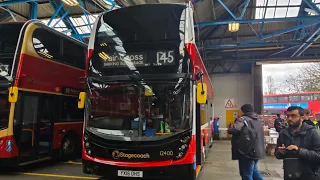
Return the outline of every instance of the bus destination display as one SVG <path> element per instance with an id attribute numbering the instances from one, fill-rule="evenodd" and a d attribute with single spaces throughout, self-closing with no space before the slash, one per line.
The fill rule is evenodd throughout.
<path id="1" fill-rule="evenodd" d="M 137 67 L 150 66 L 158 66 L 175 65 L 175 54 L 174 50 L 169 50 L 171 51 L 152 51 L 146 52 L 132 53 L 128 53 L 124 56 L 119 56 L 121 55 L 115 54 L 110 56 L 106 56 L 104 52 L 104 57 L 101 57 L 103 55 L 98 55 L 103 59 L 103 66 L 104 68 L 113 67 L 128 67 L 133 66 Z"/>

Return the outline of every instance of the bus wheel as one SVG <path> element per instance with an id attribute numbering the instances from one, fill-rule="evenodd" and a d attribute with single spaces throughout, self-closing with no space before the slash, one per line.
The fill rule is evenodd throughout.
<path id="1" fill-rule="evenodd" d="M 77 139 L 73 134 L 69 134 L 71 135 L 66 136 L 63 141 L 61 149 L 61 155 L 63 160 L 72 159 L 76 157 L 77 153 Z"/>
<path id="2" fill-rule="evenodd" d="M 189 176 L 185 176 L 181 179 L 186 180 L 196 180 L 196 176 L 194 175 L 189 174 L 191 175 Z M 175 180 L 176 180 L 176 179 L 175 178 Z"/>

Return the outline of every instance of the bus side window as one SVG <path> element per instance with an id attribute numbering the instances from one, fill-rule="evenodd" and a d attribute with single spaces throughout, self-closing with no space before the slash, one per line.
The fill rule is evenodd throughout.
<path id="1" fill-rule="evenodd" d="M 55 60 L 61 59 L 60 50 L 59 46 L 56 45 L 59 44 L 60 44 L 60 37 L 52 33 L 51 33 L 44 29 L 39 28 L 35 30 L 33 34 L 33 45 L 35 49 L 35 50 L 39 56 L 46 59 Z"/>
<path id="2" fill-rule="evenodd" d="M 85 48 L 75 43 L 73 43 L 69 40 L 65 39 L 63 39 L 63 51 L 61 59 L 63 64 L 64 63 L 81 69 L 85 69 L 85 58 L 86 56 L 85 51 L 86 53 Z"/>
<path id="3" fill-rule="evenodd" d="M 78 109 L 77 103 L 77 97 L 62 96 L 61 101 L 60 112 L 60 121 L 68 121 L 66 122 L 73 121 L 82 121 L 84 116 L 83 109 Z"/>

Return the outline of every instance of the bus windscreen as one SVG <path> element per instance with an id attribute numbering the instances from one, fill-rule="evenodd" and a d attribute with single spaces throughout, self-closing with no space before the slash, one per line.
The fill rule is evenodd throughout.
<path id="1" fill-rule="evenodd" d="M 18 40 L 21 29 L 24 23 L 0 23 L 0 80 L 3 79 L 7 79 L 11 75 L 11 71 L 13 63 L 15 53 Z"/>
<path id="2" fill-rule="evenodd" d="M 178 84 L 172 80 L 163 81 L 159 80 L 152 80 L 144 79 L 145 83 L 150 87 L 150 93 L 148 94 L 145 87 L 138 83 L 128 82 L 124 82 L 117 84 L 113 82 L 106 82 L 90 81 L 91 93 L 89 97 L 89 105 L 91 109 L 87 126 L 90 127 L 95 128 L 103 134 L 114 134 L 116 131 L 119 135 L 126 136 L 144 136 L 139 133 L 139 122 L 145 123 L 144 128 L 154 129 L 158 132 L 166 133 L 167 132 L 180 132 L 191 128 L 190 123 L 190 79 L 181 79 Z"/>

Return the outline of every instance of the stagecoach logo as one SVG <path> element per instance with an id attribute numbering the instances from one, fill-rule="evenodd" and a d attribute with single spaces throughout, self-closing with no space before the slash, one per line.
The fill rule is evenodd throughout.
<path id="1" fill-rule="evenodd" d="M 148 153 L 144 154 L 127 154 L 123 152 L 117 151 L 119 150 L 115 150 L 112 152 L 112 156 L 114 159 L 125 158 L 132 159 L 130 158 L 141 159 L 146 159 L 150 158 L 150 155 Z"/>
<path id="2" fill-rule="evenodd" d="M 53 84 L 51 82 L 47 82 L 38 80 L 32 77 L 28 77 L 30 78 L 27 78 L 28 83 L 30 84 L 34 84 L 46 86 L 50 86 Z"/>

